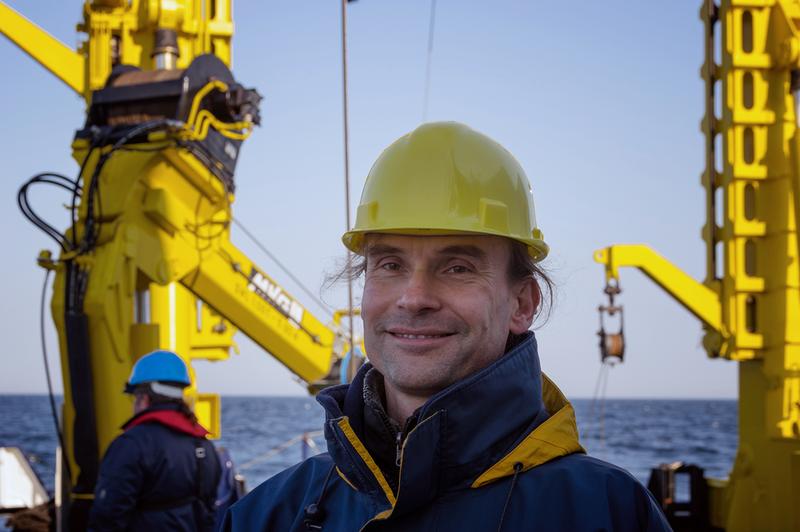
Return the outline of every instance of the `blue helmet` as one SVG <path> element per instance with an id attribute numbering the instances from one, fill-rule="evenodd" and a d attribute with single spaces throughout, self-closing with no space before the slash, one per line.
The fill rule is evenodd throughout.
<path id="1" fill-rule="evenodd" d="M 132 393 L 137 386 L 149 383 L 161 383 L 180 388 L 185 388 L 191 384 L 188 368 L 183 360 L 174 352 L 162 350 L 158 350 L 145 355 L 138 360 L 133 367 L 131 375 L 125 387 L 125 393 Z"/>

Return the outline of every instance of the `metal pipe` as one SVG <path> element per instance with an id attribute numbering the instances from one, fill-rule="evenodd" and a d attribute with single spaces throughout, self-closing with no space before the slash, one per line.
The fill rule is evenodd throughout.
<path id="1" fill-rule="evenodd" d="M 161 70 L 174 70 L 177 66 L 177 60 L 179 56 L 179 50 L 178 46 L 177 35 L 175 31 L 170 29 L 157 29 L 155 36 L 155 42 L 152 55 L 155 63 L 155 68 Z"/>

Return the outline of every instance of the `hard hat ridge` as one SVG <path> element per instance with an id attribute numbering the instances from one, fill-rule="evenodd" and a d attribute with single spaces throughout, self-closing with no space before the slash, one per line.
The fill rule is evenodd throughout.
<path id="1" fill-rule="evenodd" d="M 547 255 L 548 248 L 536 223 L 531 187 L 523 169 L 509 151 L 492 139 L 458 122 L 436 122 L 425 124 L 391 144 L 377 159 L 367 177 L 357 211 L 355 226 L 342 237 L 343 243 L 352 251 L 362 254 L 364 237 L 367 233 L 389 233 L 419 235 L 484 234 L 506 237 L 525 243 L 532 259 L 539 261 Z"/>

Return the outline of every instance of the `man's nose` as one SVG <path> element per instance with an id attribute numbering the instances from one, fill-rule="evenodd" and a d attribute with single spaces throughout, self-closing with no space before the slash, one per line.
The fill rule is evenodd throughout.
<path id="1" fill-rule="evenodd" d="M 397 302 L 397 306 L 412 313 L 417 313 L 432 310 L 437 310 L 440 306 L 440 302 L 436 294 L 434 279 L 431 278 L 430 272 L 420 269 L 413 271 L 407 280 L 403 288 L 403 292 Z"/>

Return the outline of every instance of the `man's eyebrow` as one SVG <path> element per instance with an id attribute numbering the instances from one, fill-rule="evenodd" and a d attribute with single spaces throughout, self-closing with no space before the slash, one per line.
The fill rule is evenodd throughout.
<path id="1" fill-rule="evenodd" d="M 401 254 L 402 250 L 399 248 L 385 244 L 374 244 L 368 246 L 365 253 L 366 256 L 384 255 L 395 254 Z"/>
<path id="2" fill-rule="evenodd" d="M 480 260 L 486 260 L 487 255 L 485 251 L 478 247 L 473 245 L 452 245 L 443 248 L 437 251 L 437 254 L 442 255 L 456 255 L 465 256 Z"/>

